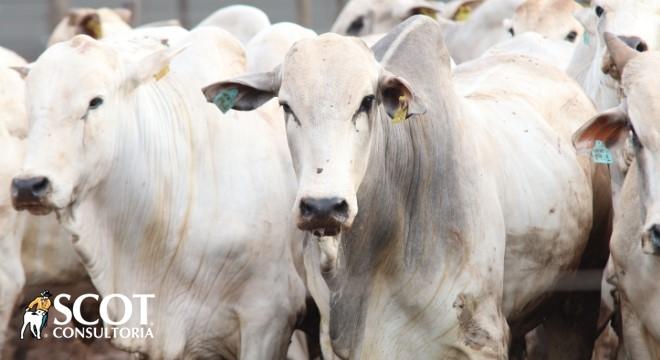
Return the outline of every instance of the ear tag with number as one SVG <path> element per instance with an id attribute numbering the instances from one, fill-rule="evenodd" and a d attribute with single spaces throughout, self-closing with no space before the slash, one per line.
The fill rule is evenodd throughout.
<path id="1" fill-rule="evenodd" d="M 237 88 L 229 88 L 219 92 L 213 99 L 213 103 L 224 113 L 226 113 L 233 108 L 234 105 L 239 93 Z"/>
<path id="2" fill-rule="evenodd" d="M 591 153 L 592 157 L 592 161 L 597 164 L 612 164 L 613 160 L 612 155 L 610 151 L 601 140 L 596 140 L 593 148 Z"/>

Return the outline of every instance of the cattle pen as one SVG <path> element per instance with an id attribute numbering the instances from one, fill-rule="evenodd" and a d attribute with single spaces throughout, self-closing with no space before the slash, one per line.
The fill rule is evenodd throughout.
<path id="1" fill-rule="evenodd" d="M 0 359 L 226 359 L 230 360 L 439 359 L 585 360 L 660 360 L 660 291 L 653 275 L 660 270 L 660 165 L 660 139 L 656 105 L 660 100 L 660 0 L 0 0 L 0 241 Z"/>

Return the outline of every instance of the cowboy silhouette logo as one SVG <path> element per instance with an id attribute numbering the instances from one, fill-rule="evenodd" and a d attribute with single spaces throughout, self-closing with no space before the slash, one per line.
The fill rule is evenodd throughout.
<path id="1" fill-rule="evenodd" d="M 53 295 L 47 290 L 40 292 L 40 296 L 34 299 L 28 306 L 25 311 L 23 319 L 23 325 L 22 325 L 20 338 L 23 339 L 25 330 L 29 327 L 29 329 L 33 336 L 40 340 L 41 338 L 41 333 L 47 323 L 49 310 L 52 305 L 52 301 L 50 299 Z"/>

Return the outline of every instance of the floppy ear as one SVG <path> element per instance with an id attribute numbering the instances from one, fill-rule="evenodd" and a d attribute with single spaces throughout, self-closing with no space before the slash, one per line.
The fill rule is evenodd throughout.
<path id="1" fill-rule="evenodd" d="M 620 106 L 600 114 L 590 120 L 574 133 L 573 138 L 573 142 L 574 146 L 578 152 L 582 150 L 588 150 L 592 148 L 596 140 L 602 141 L 607 147 L 611 147 L 615 145 L 625 137 L 630 127 L 629 122 L 629 118 L 626 112 Z"/>
<path id="2" fill-rule="evenodd" d="M 279 67 L 270 72 L 252 74 L 233 79 L 212 84 L 202 89 L 205 96 L 209 102 L 214 103 L 224 114 L 231 109 L 243 111 L 249 111 L 257 108 L 267 102 L 278 94 L 280 86 L 280 73 Z"/>
<path id="3" fill-rule="evenodd" d="M 99 15 L 95 12 L 83 16 L 80 20 L 78 25 L 80 34 L 84 34 L 89 36 L 95 39 L 99 39 L 103 37 L 103 31 Z"/>
<path id="4" fill-rule="evenodd" d="M 169 65 L 172 59 L 187 48 L 183 45 L 183 47 L 162 49 L 155 52 L 147 56 L 131 67 L 129 71 L 128 80 L 131 86 L 135 87 L 152 80 L 158 81 L 165 77 L 169 72 Z"/>
<path id="5" fill-rule="evenodd" d="M 392 118 L 395 123 L 405 120 L 411 116 L 425 113 L 426 109 L 419 98 L 413 91 L 410 85 L 404 79 L 383 70 L 379 80 L 379 97 L 388 115 Z"/>

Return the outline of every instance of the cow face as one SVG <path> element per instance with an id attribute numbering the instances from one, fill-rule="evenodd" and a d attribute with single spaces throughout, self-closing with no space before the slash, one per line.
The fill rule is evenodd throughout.
<path id="1" fill-rule="evenodd" d="M 255 75 L 212 85 L 203 90 L 210 101 L 215 101 L 227 92 L 235 92 L 236 102 L 232 104 L 234 109 L 251 110 L 277 95 L 284 110 L 288 141 L 299 185 L 294 211 L 299 228 L 319 235 L 334 235 L 351 226 L 358 210 L 356 193 L 364 177 L 371 151 L 375 123 L 380 117 L 380 105 L 390 117 L 402 119 L 424 111 L 406 81 L 386 71 L 375 60 L 371 52 L 361 40 L 326 34 L 315 39 L 299 41 L 289 52 L 280 68 L 271 73 Z"/>
<path id="2" fill-rule="evenodd" d="M 602 69 L 604 73 L 609 74 L 617 80 L 621 73 L 613 65 L 602 34 L 608 32 L 620 37 L 627 45 L 638 52 L 642 52 L 651 49 L 657 49 L 660 44 L 660 1 L 656 0 L 596 0 L 591 2 L 593 11 L 597 18 L 597 29 L 599 36 L 594 40 L 598 41 L 596 59 L 602 62 Z"/>
<path id="3" fill-rule="evenodd" d="M 660 81 L 660 77 L 655 70 L 660 66 L 660 52 L 650 52 L 641 54 L 632 49 L 619 38 L 609 33 L 605 34 L 613 64 L 622 70 L 622 84 L 625 100 L 619 108 L 600 114 L 582 127 L 573 137 L 578 150 L 591 148 L 595 140 L 601 140 L 610 148 L 630 148 L 634 161 L 633 165 L 638 167 L 642 220 L 641 238 L 644 251 L 648 253 L 660 254 L 660 180 L 660 127 L 657 121 L 657 115 L 660 111 L 660 91 L 657 86 Z"/>
<path id="4" fill-rule="evenodd" d="M 574 16 L 574 13 L 582 7 L 573 0 L 528 0 L 518 7 L 511 21 L 507 26 L 507 30 L 513 35 L 519 34 L 530 31 L 539 33 L 551 39 L 573 42 L 581 38 L 583 27 Z"/>
<path id="5" fill-rule="evenodd" d="M 26 78 L 27 110 L 30 124 L 25 157 L 21 172 L 13 179 L 11 191 L 13 205 L 18 210 L 28 210 L 34 214 L 46 214 L 53 210 L 63 210 L 77 202 L 107 177 L 116 151 L 116 131 L 122 119 L 131 117 L 127 110 L 135 100 L 132 95 L 136 86 L 146 81 L 152 68 L 162 66 L 164 52 L 158 51 L 136 64 L 126 64 L 113 48 L 86 36 L 78 35 L 70 41 L 52 46 L 32 65 Z"/>
<path id="6" fill-rule="evenodd" d="M 122 8 L 111 9 L 105 8 L 96 9 L 86 8 L 74 8 L 58 23 L 50 37 L 48 43 L 49 46 L 59 42 L 66 41 L 72 38 L 76 35 L 83 34 L 98 39 L 118 30 L 126 30 L 130 29 L 128 24 L 131 20 L 132 14 L 130 10 Z"/>
<path id="7" fill-rule="evenodd" d="M 354 36 L 362 36 L 385 33 L 403 21 L 412 16 L 422 14 L 431 16 L 435 18 L 441 10 L 439 3 L 422 0 L 352 0 L 343 8 L 332 27 L 331 31 L 340 34 Z"/>

